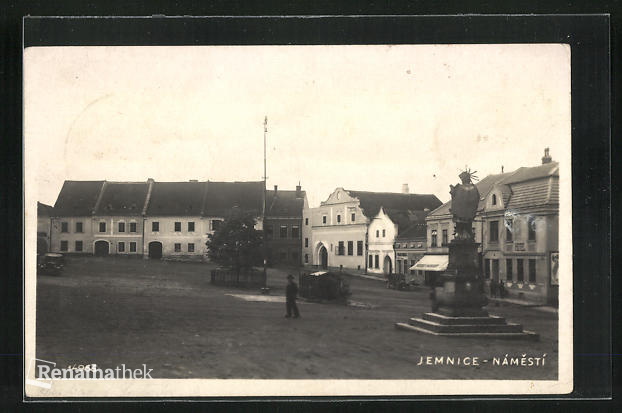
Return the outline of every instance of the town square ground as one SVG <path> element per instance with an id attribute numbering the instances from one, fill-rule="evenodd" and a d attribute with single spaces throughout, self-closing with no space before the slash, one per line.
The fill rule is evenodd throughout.
<path id="1" fill-rule="evenodd" d="M 288 271 L 284 269 L 269 269 L 268 280 L 270 295 L 261 295 L 259 291 L 219 287 L 210 285 L 209 264 L 158 261 L 112 257 L 68 258 L 65 270 L 61 276 L 40 275 L 37 279 L 36 358 L 53 362 L 60 367 L 94 363 L 102 369 L 125 365 L 129 368 L 138 368 L 145 364 L 156 378 L 347 379 L 556 379 L 558 367 L 558 313 L 549 307 L 527 307 L 504 302 L 489 304 L 488 311 L 540 334 L 540 341 L 529 341 L 482 338 L 448 338 L 397 330 L 394 324 L 429 311 L 428 289 L 424 288 L 407 291 L 388 290 L 382 281 L 347 276 L 352 294 L 349 305 L 299 301 L 301 319 L 285 319 L 284 292 Z M 538 365 L 514 365 L 510 359 L 539 358 Z M 447 365 L 447 358 L 453 359 L 454 365 Z"/>

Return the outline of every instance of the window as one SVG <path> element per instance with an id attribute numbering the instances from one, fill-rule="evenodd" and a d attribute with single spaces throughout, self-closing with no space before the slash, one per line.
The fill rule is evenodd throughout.
<path id="1" fill-rule="evenodd" d="M 304 258 L 304 262 L 307 263 L 309 262 L 309 255 L 307 254 L 305 254 Z"/>
<path id="2" fill-rule="evenodd" d="M 68 223 L 66 222 L 61 222 L 61 231 L 62 233 L 66 233 L 70 232 L 68 230 Z"/>
<path id="3" fill-rule="evenodd" d="M 448 231 L 447 229 L 443 229 L 442 232 L 442 246 L 447 246 L 448 244 Z"/>
<path id="4" fill-rule="evenodd" d="M 297 225 L 293 225 L 291 229 L 291 237 L 295 239 L 297 239 L 300 237 L 299 226 Z"/>
<path id="5" fill-rule="evenodd" d="M 534 259 L 529 259 L 529 282 L 531 283 L 535 283 L 536 281 L 536 260 Z"/>
<path id="6" fill-rule="evenodd" d="M 517 282 L 521 282 L 521 284 L 524 280 L 524 276 L 523 259 L 517 259 Z"/>
<path id="7" fill-rule="evenodd" d="M 327 217 L 324 215 L 322 218 L 322 223 L 325 224 L 327 223 Z"/>
<path id="8" fill-rule="evenodd" d="M 384 229 L 382 229 L 382 237 L 385 237 L 386 235 L 386 230 Z"/>
<path id="9" fill-rule="evenodd" d="M 174 231 L 177 232 L 181 232 L 181 222 L 174 222 Z"/>
<path id="10" fill-rule="evenodd" d="M 431 247 L 437 247 L 437 230 L 432 230 L 431 233 Z"/>
<path id="11" fill-rule="evenodd" d="M 119 242 L 118 245 L 118 252 L 125 252 L 125 243 L 123 242 Z"/>
<path id="12" fill-rule="evenodd" d="M 376 238 L 379 238 L 380 236 L 379 230 L 376 230 Z"/>
<path id="13" fill-rule="evenodd" d="M 374 264 L 375 264 L 374 266 L 377 270 L 379 267 L 379 255 L 375 255 L 374 258 Z"/>
<path id="14" fill-rule="evenodd" d="M 212 230 L 214 230 L 215 231 L 220 229 L 221 223 L 223 221 L 219 220 L 212 220 Z"/>
<path id="15" fill-rule="evenodd" d="M 61 241 L 60 242 L 60 250 L 65 252 L 68 251 L 68 241 L 64 240 L 63 240 Z"/>
<path id="16" fill-rule="evenodd" d="M 308 238 L 305 238 L 304 243 L 305 248 L 308 248 L 309 244 L 308 242 Z"/>
<path id="17" fill-rule="evenodd" d="M 357 241 L 357 256 L 363 256 L 363 241 Z"/>
<path id="18" fill-rule="evenodd" d="M 129 232 L 134 233 L 138 232 L 137 231 L 137 223 L 135 222 L 131 222 L 129 225 Z"/>
<path id="19" fill-rule="evenodd" d="M 159 222 L 152 222 L 152 232 L 159 232 Z"/>
<path id="20" fill-rule="evenodd" d="M 493 194 L 492 197 L 492 205 L 496 205 L 497 203 L 497 199 L 496 194 Z"/>
<path id="21" fill-rule="evenodd" d="M 83 241 L 75 241 L 75 251 L 78 252 L 82 252 L 83 250 Z"/>
<path id="22" fill-rule="evenodd" d="M 528 222 L 528 240 L 531 241 L 535 241 L 536 239 L 536 228 L 535 217 L 529 217 Z"/>
<path id="23" fill-rule="evenodd" d="M 306 219 L 305 217 L 305 225 L 308 225 L 308 221 L 309 222 L 307 217 Z"/>
<path id="24" fill-rule="evenodd" d="M 77 233 L 83 233 L 83 223 L 81 222 L 76 222 L 75 231 Z"/>
<path id="25" fill-rule="evenodd" d="M 355 222 L 356 216 L 355 212 L 354 214 L 353 212 L 351 215 L 351 222 Z"/>
<path id="26" fill-rule="evenodd" d="M 195 252 L 195 244 L 193 243 L 188 243 L 187 248 L 189 253 L 190 252 Z"/>
<path id="27" fill-rule="evenodd" d="M 348 249 L 348 256 L 352 256 L 353 254 L 353 241 L 348 241 L 347 247 Z"/>
<path id="28" fill-rule="evenodd" d="M 341 215 L 339 214 L 337 214 L 337 223 L 341 223 Z"/>
<path id="29" fill-rule="evenodd" d="M 369 255 L 369 260 L 368 260 L 369 262 L 368 267 L 371 268 L 373 267 L 373 256 L 371 255 Z"/>
<path id="30" fill-rule="evenodd" d="M 506 280 L 508 281 L 512 281 L 513 279 L 513 263 L 512 259 L 506 259 Z"/>
<path id="31" fill-rule="evenodd" d="M 498 230 L 498 221 L 490 221 L 489 226 L 489 240 L 491 243 L 498 242 L 499 231 Z"/>
<path id="32" fill-rule="evenodd" d="M 137 243 L 135 242 L 130 242 L 130 252 L 136 252 L 137 250 Z"/>
<path id="33" fill-rule="evenodd" d="M 119 222 L 118 225 L 118 232 L 125 232 L 125 223 L 123 222 Z"/>
<path id="34" fill-rule="evenodd" d="M 506 232 L 505 230 L 506 238 L 506 242 L 512 242 L 513 240 L 513 220 L 511 219 L 506 219 L 505 222 Z"/>
<path id="35" fill-rule="evenodd" d="M 181 252 L 181 243 L 175 243 L 174 246 L 174 251 L 177 252 Z"/>
<path id="36" fill-rule="evenodd" d="M 337 255 L 345 255 L 344 242 L 345 241 L 340 241 L 339 240 L 338 245 Z"/>
<path id="37" fill-rule="evenodd" d="M 106 232 L 106 222 L 100 222 L 99 225 L 99 232 L 102 233 Z"/>
<path id="38" fill-rule="evenodd" d="M 281 225 L 280 228 L 280 238 L 287 238 L 288 233 L 287 226 L 288 225 Z"/>
<path id="39" fill-rule="evenodd" d="M 195 230 L 195 222 L 188 222 L 187 225 L 187 231 L 190 232 L 194 232 Z"/>
<path id="40" fill-rule="evenodd" d="M 484 270 L 485 275 L 485 279 L 490 279 L 490 259 L 485 259 L 484 267 L 485 266 Z"/>

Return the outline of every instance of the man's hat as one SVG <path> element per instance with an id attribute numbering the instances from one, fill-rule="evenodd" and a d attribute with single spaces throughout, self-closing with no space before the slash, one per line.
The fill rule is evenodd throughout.
<path id="1" fill-rule="evenodd" d="M 294 276 L 292 274 L 288 274 L 287 279 L 294 279 Z"/>

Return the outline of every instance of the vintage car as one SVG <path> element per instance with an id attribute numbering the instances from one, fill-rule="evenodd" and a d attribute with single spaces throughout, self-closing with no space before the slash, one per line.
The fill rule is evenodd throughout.
<path id="1" fill-rule="evenodd" d="M 37 256 L 37 274 L 54 275 L 60 275 L 64 268 L 65 264 L 65 260 L 63 255 L 58 253 L 47 253 Z"/>
<path id="2" fill-rule="evenodd" d="M 339 272 L 319 271 L 312 273 L 303 273 L 299 275 L 299 290 L 300 296 L 308 299 L 325 300 L 346 300 L 350 295 L 349 284 Z"/>

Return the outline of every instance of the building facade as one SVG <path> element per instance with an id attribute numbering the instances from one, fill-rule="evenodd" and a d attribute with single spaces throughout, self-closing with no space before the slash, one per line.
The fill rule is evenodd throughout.
<path id="1" fill-rule="evenodd" d="M 303 192 L 299 184 L 295 191 L 287 190 L 281 190 L 275 185 L 273 190 L 266 192 L 266 207 L 264 229 L 265 240 L 267 249 L 267 264 L 271 266 L 279 265 L 300 266 L 305 257 L 302 255 L 303 235 L 303 209 L 308 208 L 305 190 Z M 308 247 L 308 236 L 306 242 Z"/>
<path id="2" fill-rule="evenodd" d="M 406 280 L 418 284 L 424 284 L 424 271 L 411 269 L 415 264 L 423 258 L 427 250 L 426 228 L 425 221 L 414 223 L 403 231 L 396 237 L 394 246 L 396 257 L 396 273 L 407 275 Z"/>
<path id="3" fill-rule="evenodd" d="M 394 241 L 401 228 L 406 228 L 410 223 L 411 218 L 416 217 L 438 206 L 440 202 L 436 196 L 404 193 L 386 193 L 346 190 L 338 187 L 318 208 L 306 208 L 303 214 L 303 228 L 305 264 L 323 268 L 345 268 L 380 274 L 393 272 L 395 267 Z"/>
<path id="4" fill-rule="evenodd" d="M 156 259 L 207 260 L 207 240 L 235 208 L 251 213 L 256 219 L 256 229 L 263 230 L 263 182 L 157 182 L 150 179 L 144 182 L 66 181 L 52 210 L 50 223 L 50 245 L 52 251 L 71 254 L 142 256 Z"/>
<path id="5" fill-rule="evenodd" d="M 558 292 L 556 268 L 559 240 L 559 164 L 551 159 L 546 149 L 541 166 L 520 168 L 512 172 L 487 176 L 476 184 L 480 194 L 480 200 L 474 225 L 475 241 L 480 244 L 480 264 L 488 293 L 498 295 L 500 283 L 507 296 L 537 303 L 557 303 Z M 414 269 L 426 271 L 428 279 L 431 271 L 443 272 L 447 264 L 447 245 L 453 238 L 453 226 L 450 201 L 428 215 L 426 219 L 428 248 L 425 257 L 415 264 Z"/>

